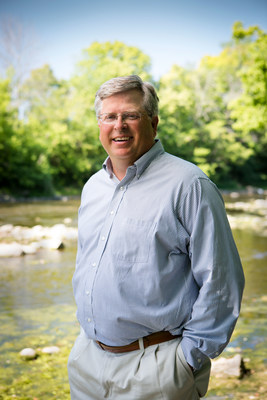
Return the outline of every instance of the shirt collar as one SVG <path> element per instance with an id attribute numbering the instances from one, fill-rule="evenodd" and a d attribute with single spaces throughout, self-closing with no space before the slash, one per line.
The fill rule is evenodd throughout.
<path id="1" fill-rule="evenodd" d="M 147 152 L 137 160 L 134 164 L 137 168 L 137 178 L 139 179 L 142 174 L 152 161 L 159 155 L 163 153 L 164 153 L 164 149 L 159 139 L 155 139 L 155 144 L 151 147 L 149 151 Z"/>
<path id="2" fill-rule="evenodd" d="M 155 158 L 159 155 L 163 153 L 164 153 L 164 149 L 159 139 L 156 139 L 154 145 L 142 156 L 133 164 L 136 168 L 136 175 L 138 180 L 144 171 L 149 165 L 153 160 Z M 109 175 L 111 179 L 113 177 L 113 173 L 112 164 L 110 158 L 108 156 L 103 164 L 103 168 Z"/>
<path id="3" fill-rule="evenodd" d="M 107 157 L 103 164 L 102 165 L 103 169 L 108 173 L 110 178 L 114 177 L 113 176 L 113 171 L 112 164 L 110 158 L 111 157 Z"/>

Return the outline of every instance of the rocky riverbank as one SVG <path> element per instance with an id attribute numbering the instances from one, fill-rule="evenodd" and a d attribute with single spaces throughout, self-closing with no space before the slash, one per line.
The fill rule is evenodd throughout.
<path id="1" fill-rule="evenodd" d="M 263 236 L 267 236 L 267 196 L 259 199 L 250 199 L 246 201 L 236 201 L 232 202 L 226 201 L 225 205 L 228 214 L 228 218 L 232 229 L 244 229 L 253 230 L 254 232 Z"/>
<path id="2" fill-rule="evenodd" d="M 8 224 L 0 226 L 0 257 L 8 257 L 21 256 L 27 254 L 35 254 L 40 248 L 51 250 L 60 250 L 64 248 L 69 241 L 77 241 L 77 228 L 73 227 L 69 227 L 64 224 L 57 224 L 51 227 L 46 227 L 39 225 L 33 226 L 32 228 L 20 226 L 14 226 L 11 224 Z M 66 219 L 66 223 L 71 222 Z"/>
<path id="3" fill-rule="evenodd" d="M 0 257 L 8 257 L 21 256 L 27 254 L 35 254 L 39 249 L 56 250 L 60 250 L 64 248 L 69 241 L 77 240 L 77 227 L 73 227 L 67 226 L 72 222 L 69 218 L 65 218 L 63 223 L 57 224 L 51 227 L 36 225 L 32 227 L 18 226 L 14 226 L 11 224 L 7 224 L 0 226 Z M 262 236 L 267 236 L 267 195 L 261 195 L 261 198 L 251 198 L 239 200 L 237 198 L 241 194 L 232 192 L 226 200 L 225 204 L 230 224 L 233 229 L 242 229 L 251 230 Z M 234 197 L 235 201 L 231 201 Z"/>

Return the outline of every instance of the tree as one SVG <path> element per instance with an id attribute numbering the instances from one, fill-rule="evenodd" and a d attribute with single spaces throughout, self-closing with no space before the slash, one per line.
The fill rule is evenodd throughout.
<path id="1" fill-rule="evenodd" d="M 174 65 L 169 72 L 160 79 L 158 92 L 160 100 L 160 113 L 159 136 L 166 150 L 167 151 L 175 155 L 179 156 L 188 160 L 192 160 L 193 156 L 193 146 L 189 146 L 189 143 L 192 142 L 198 123 L 195 118 L 195 98 L 193 90 L 193 85 L 192 76 L 195 72 L 184 69 L 176 65 Z"/>
<path id="2" fill-rule="evenodd" d="M 161 106 L 161 119 L 163 126 L 158 129 L 167 150 L 196 163 L 217 183 L 230 182 L 230 178 L 244 184 L 250 183 L 255 178 L 255 173 L 266 170 L 266 161 L 263 167 L 263 161 L 266 156 L 266 90 L 266 36 L 257 26 L 244 29 L 242 23 L 235 23 L 233 29 L 233 37 L 218 56 L 212 57 L 204 57 L 197 69 L 190 71 L 174 65 L 170 72 L 161 78 L 159 95 L 163 102 Z"/>
<path id="3" fill-rule="evenodd" d="M 242 84 L 242 92 L 240 96 L 230 102 L 229 107 L 233 121 L 233 129 L 238 132 L 249 148 L 253 150 L 253 155 L 250 161 L 253 165 L 255 172 L 263 172 L 267 176 L 266 154 L 267 152 L 267 35 L 260 29 L 256 26 L 245 29 L 240 22 L 234 25 L 233 36 L 238 46 L 246 48 L 246 57 L 241 67 L 238 72 L 238 76 Z"/>
<path id="4" fill-rule="evenodd" d="M 26 127 L 22 125 L 18 119 L 18 110 L 11 106 L 11 85 L 9 80 L 0 80 L 0 187 L 3 192 L 26 196 L 42 192 L 51 193 L 51 188 L 49 176 L 42 163 L 40 158 L 42 154 L 42 149 L 32 140 L 31 133 Z"/>
<path id="5" fill-rule="evenodd" d="M 152 79 L 148 72 L 150 68 L 150 61 L 148 56 L 141 52 L 138 48 L 134 47 L 128 46 L 121 42 L 115 41 L 114 43 L 110 42 L 101 43 L 95 42 L 88 48 L 83 51 L 83 58 L 78 63 L 76 67 L 76 74 L 71 80 L 71 84 L 73 91 L 73 117 L 79 121 L 81 117 L 85 123 L 86 122 L 88 113 L 94 112 L 94 98 L 96 92 L 102 83 L 114 77 L 119 76 L 135 74 L 139 75 L 144 79 Z M 86 121 L 84 121 L 85 116 Z"/>
<path id="6" fill-rule="evenodd" d="M 49 66 L 46 65 L 41 68 L 32 71 L 31 76 L 27 79 L 22 87 L 21 93 L 21 97 L 24 101 L 24 117 L 27 127 L 32 133 L 32 138 L 43 150 L 42 158 L 49 167 L 49 172 L 53 182 L 57 188 L 61 188 L 70 184 L 73 186 L 82 184 L 81 171 L 86 163 L 85 153 L 81 144 L 82 140 L 80 132 L 76 129 L 71 117 L 70 98 L 70 88 L 67 82 L 57 80 Z"/>
<path id="7" fill-rule="evenodd" d="M 9 17 L 2 17 L 0 20 L 0 73 L 3 78 L 5 77 L 10 80 L 12 102 L 17 107 L 20 105 L 19 100 L 19 91 L 23 82 L 32 69 L 35 57 L 37 53 L 37 42 L 35 33 L 28 27 L 26 27 L 22 24 L 17 19 Z"/>
<path id="8" fill-rule="evenodd" d="M 134 74 L 140 75 L 143 80 L 153 81 L 150 75 L 150 58 L 137 48 L 117 42 L 95 43 L 83 51 L 81 59 L 76 68 L 76 72 L 69 81 L 57 80 L 48 64 L 32 71 L 29 77 L 15 88 L 19 104 L 11 100 L 15 89 L 10 79 L 0 79 L 0 163 L 1 185 L 4 190 L 16 193 L 50 193 L 54 190 L 61 191 L 67 187 L 81 188 L 90 175 L 100 168 L 106 155 L 98 139 L 98 128 L 94 108 L 95 94 L 101 84 L 112 77 Z M 160 113 L 159 136 L 168 152 L 196 163 L 217 183 L 229 185 L 233 181 L 243 185 L 267 178 L 266 166 L 267 140 L 266 136 L 267 116 L 266 108 L 267 98 L 267 42 L 266 35 L 258 26 L 246 28 L 238 21 L 233 27 L 232 40 L 226 44 L 219 55 L 204 57 L 197 69 L 188 69 L 175 65 L 159 81 L 154 83 L 158 88 L 160 103 Z"/>
<path id="9" fill-rule="evenodd" d="M 77 73 L 68 82 L 56 79 L 50 67 L 46 65 L 41 68 L 32 71 L 30 77 L 26 80 L 21 88 L 20 97 L 23 101 L 22 106 L 25 126 L 31 133 L 33 142 L 42 149 L 42 156 L 39 161 L 48 168 L 54 187 L 60 190 L 68 186 L 81 188 L 90 175 L 100 168 L 106 155 L 98 139 L 98 128 L 94 108 L 94 101 L 95 93 L 101 83 L 114 76 L 136 73 L 141 75 L 145 78 L 150 79 L 147 71 L 150 65 L 149 58 L 136 48 L 127 46 L 121 42 L 99 44 L 95 42 L 83 52 L 83 58 L 77 66 Z"/>

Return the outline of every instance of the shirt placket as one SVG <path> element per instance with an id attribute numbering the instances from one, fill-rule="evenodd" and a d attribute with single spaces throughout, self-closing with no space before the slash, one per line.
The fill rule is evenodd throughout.
<path id="1" fill-rule="evenodd" d="M 94 287 L 97 276 L 98 269 L 99 269 L 101 260 L 109 239 L 109 235 L 116 215 L 127 189 L 127 185 L 121 182 L 116 188 L 108 209 L 103 227 L 102 228 L 99 237 L 98 245 L 93 258 L 90 262 L 90 267 L 88 271 L 86 282 L 85 281 L 84 295 L 86 298 L 84 302 L 84 319 L 87 327 L 86 331 L 90 334 L 91 337 L 96 337 L 96 329 L 95 324 L 93 302 L 94 304 Z"/>

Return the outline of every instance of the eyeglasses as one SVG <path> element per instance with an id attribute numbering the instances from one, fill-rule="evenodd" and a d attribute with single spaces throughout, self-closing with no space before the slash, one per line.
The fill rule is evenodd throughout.
<path id="1" fill-rule="evenodd" d="M 122 120 L 122 122 L 127 123 L 133 123 L 139 121 L 143 115 L 147 115 L 147 114 L 139 112 L 125 112 L 123 113 L 104 113 L 99 115 L 98 118 L 103 124 L 115 124 L 119 116 L 121 116 Z"/>

